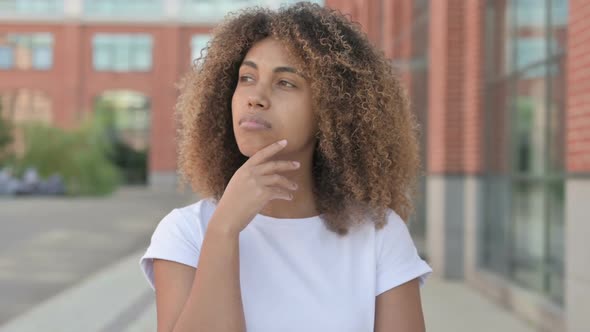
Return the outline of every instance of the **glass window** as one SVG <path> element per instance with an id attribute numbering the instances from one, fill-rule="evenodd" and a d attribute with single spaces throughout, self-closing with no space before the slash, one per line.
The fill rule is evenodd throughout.
<path id="1" fill-rule="evenodd" d="M 486 168 L 484 220 L 480 252 L 482 265 L 525 287 L 543 294 L 559 303 L 563 303 L 563 237 L 564 131 L 563 116 L 565 108 L 565 96 L 564 57 L 567 16 L 567 5 L 562 0 L 552 0 L 540 2 L 532 0 L 487 0 L 485 23 L 486 39 L 485 140 Z"/>
<path id="2" fill-rule="evenodd" d="M 201 52 L 203 51 L 202 57 L 206 57 L 206 51 L 205 49 L 211 37 L 209 34 L 199 34 L 197 35 L 192 36 L 191 41 L 191 59 L 193 63 L 200 57 L 201 57 Z"/>
<path id="3" fill-rule="evenodd" d="M 550 0 L 551 6 L 549 21 L 551 48 L 550 50 L 551 54 L 559 54 L 564 52 L 565 50 L 567 38 L 567 30 L 568 8 L 568 0 Z"/>
<path id="4" fill-rule="evenodd" d="M 221 19 L 229 12 L 234 12 L 246 7 L 255 6 L 262 6 L 275 8 L 281 5 L 286 5 L 293 4 L 301 0 L 281 0 L 277 1 L 259 0 L 180 0 L 180 16 L 186 20 L 208 22 L 215 22 Z M 310 2 L 322 5 L 324 4 L 324 0 L 310 0 Z"/>
<path id="5" fill-rule="evenodd" d="M 520 181 L 514 181 L 512 188 L 513 205 L 512 212 L 512 254 L 510 267 L 512 276 L 517 282 L 535 290 L 543 291 L 543 267 L 545 243 L 545 235 L 547 231 L 544 221 L 546 218 L 544 208 L 544 190 L 542 182 Z"/>
<path id="6" fill-rule="evenodd" d="M 94 36 L 93 41 L 93 66 L 96 71 L 114 71 L 119 72 L 142 71 L 149 71 L 152 67 L 152 51 L 153 39 L 150 35 L 142 34 L 107 34 L 99 33 Z"/>
<path id="7" fill-rule="evenodd" d="M 37 70 L 46 70 L 51 69 L 53 62 L 53 35 L 49 33 L 28 33 L 26 34 L 14 34 L 0 35 L 0 69 L 9 69 L 13 68 L 17 69 L 26 70 L 32 69 Z"/>
<path id="8" fill-rule="evenodd" d="M 95 110 L 98 113 L 104 113 L 113 120 L 112 125 L 116 135 L 119 140 L 127 144 L 136 151 L 145 151 L 148 147 L 149 139 L 150 117 L 150 102 L 148 98 L 142 94 L 137 92 L 121 90 L 114 90 L 112 91 L 106 91 L 96 99 Z"/>
<path id="9" fill-rule="evenodd" d="M 0 92 L 0 103 L 3 103 L 2 108 L 4 113 L 8 116 L 10 120 L 16 124 L 20 124 L 33 122 L 52 123 L 53 117 L 51 101 L 46 94 L 38 90 L 24 89 L 19 89 L 17 90 Z M 16 135 L 15 138 L 19 139 Z"/>
<path id="10" fill-rule="evenodd" d="M 45 70 L 50 69 L 52 65 L 53 60 L 52 43 L 52 36 L 48 34 L 39 34 L 32 37 L 31 41 L 32 55 L 32 67 L 36 69 Z"/>
<path id="11" fill-rule="evenodd" d="M 516 0 L 512 2 L 512 6 L 515 7 L 516 17 L 516 24 L 518 28 L 525 28 L 540 29 L 541 33 L 547 18 L 547 7 L 545 3 L 540 3 L 539 0 Z"/>
<path id="12" fill-rule="evenodd" d="M 131 53 L 133 68 L 140 71 L 147 71 L 151 69 L 151 64 L 152 60 L 151 56 L 152 52 L 152 46 L 151 37 L 147 36 L 140 36 L 131 41 L 132 47 Z"/>
<path id="13" fill-rule="evenodd" d="M 512 132 L 513 164 L 513 173 L 525 175 L 528 174 L 543 175 L 545 171 L 545 163 L 547 144 L 547 110 L 546 95 L 547 89 L 545 77 L 546 64 L 531 68 L 527 72 L 523 73 L 522 78 L 516 82 L 516 94 L 512 102 L 514 113 L 512 120 L 513 134 Z"/>
<path id="14" fill-rule="evenodd" d="M 110 46 L 108 37 L 103 35 L 95 35 L 93 42 L 93 65 L 95 70 L 101 71 L 108 70 L 111 62 Z"/>
<path id="15" fill-rule="evenodd" d="M 0 13 L 11 13 L 21 15 L 31 14 L 36 15 L 42 14 L 43 15 L 50 15 L 59 14 L 63 13 L 64 8 L 63 4 L 63 0 L 0 0 Z"/>
<path id="16" fill-rule="evenodd" d="M 565 194 L 564 181 L 558 179 L 548 183 L 548 215 L 549 221 L 548 228 L 549 240 L 548 247 L 547 268 L 548 272 L 546 281 L 546 285 L 550 298 L 562 304 L 563 298 L 564 262 L 565 253 L 564 244 L 564 223 L 563 219 L 564 214 Z"/>
<path id="17" fill-rule="evenodd" d="M 122 16 L 127 17 L 131 16 L 135 17 L 140 16 L 160 16 L 163 12 L 163 0 L 128 0 L 124 1 L 114 0 L 84 0 L 84 14 L 90 16 Z"/>
<path id="18" fill-rule="evenodd" d="M 5 45 L 0 45 L 0 69 L 12 69 L 14 66 L 14 55 L 13 48 Z"/>

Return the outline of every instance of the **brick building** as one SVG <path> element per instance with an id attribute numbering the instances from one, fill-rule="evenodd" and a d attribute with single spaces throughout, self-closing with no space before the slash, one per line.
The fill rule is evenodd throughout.
<path id="1" fill-rule="evenodd" d="M 426 174 L 420 188 L 421 195 L 411 226 L 416 242 L 440 277 L 462 279 L 538 327 L 551 331 L 585 331 L 590 324 L 590 250 L 586 236 L 590 236 L 590 5 L 586 0 L 325 0 L 326 5 L 339 9 L 361 24 L 372 41 L 386 53 L 404 81 L 422 129 L 422 153 Z M 172 185 L 175 179 L 175 148 L 172 112 L 177 93 L 174 85 L 207 41 L 209 31 L 225 12 L 246 2 L 219 1 L 163 0 L 124 1 L 56 0 L 22 1 L 0 1 L 0 96 L 5 109 L 12 109 L 14 119 L 36 119 L 64 127 L 72 127 L 87 113 L 92 112 L 97 98 L 117 98 L 117 93 L 145 100 L 137 109 L 143 110 L 143 124 L 135 128 L 140 141 L 150 146 L 149 165 L 151 186 Z M 256 1 L 274 6 L 278 1 Z"/>
<path id="2" fill-rule="evenodd" d="M 552 331 L 586 331 L 590 325 L 590 316 L 586 313 L 590 303 L 590 249 L 586 238 L 590 233 L 590 114 L 590 2 L 582 0 L 447 0 L 443 1 L 425 0 L 328 0 L 327 4 L 351 13 L 354 19 L 363 25 L 369 36 L 390 57 L 404 79 L 423 130 L 423 156 L 427 175 L 423 182 L 421 203 L 424 213 L 418 213 L 412 226 L 416 237 L 424 236 L 424 251 L 438 276 L 463 279 L 543 330 Z"/>
<path id="3" fill-rule="evenodd" d="M 127 131 L 131 146 L 149 146 L 148 166 L 149 184 L 156 186 L 173 186 L 175 182 L 176 155 L 175 146 L 175 130 L 172 112 L 177 96 L 175 85 L 208 41 L 210 31 L 226 12 L 244 7 L 248 2 L 240 1 L 152 0 L 116 1 L 112 0 L 10 0 L 0 2 L 0 101 L 6 114 L 17 123 L 34 120 L 65 128 L 76 126 L 83 117 L 93 111 L 98 100 L 105 99 L 122 103 L 120 113 L 127 111 L 128 124 L 121 129 Z M 279 1 L 250 1 L 250 3 L 278 7 Z M 134 106 L 124 100 L 142 100 L 139 106 Z"/>

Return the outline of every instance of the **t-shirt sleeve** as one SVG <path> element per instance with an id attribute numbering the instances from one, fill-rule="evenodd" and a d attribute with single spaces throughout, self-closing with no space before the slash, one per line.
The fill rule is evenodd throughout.
<path id="1" fill-rule="evenodd" d="M 432 271 L 431 267 L 423 260 L 419 256 L 406 224 L 397 213 L 391 210 L 388 216 L 388 222 L 382 229 L 377 231 L 377 256 L 376 287 L 376 296 L 386 291 L 396 287 L 414 279 L 419 278 L 420 287 L 423 285 L 427 277 Z"/>
<path id="2" fill-rule="evenodd" d="M 153 259 L 162 259 L 176 262 L 196 268 L 197 266 L 200 253 L 200 245 L 198 240 L 197 227 L 191 224 L 179 209 L 174 209 L 160 221 L 151 238 L 151 242 L 145 253 L 140 260 L 140 266 L 143 273 L 153 290 L 155 290 L 153 265 Z"/>

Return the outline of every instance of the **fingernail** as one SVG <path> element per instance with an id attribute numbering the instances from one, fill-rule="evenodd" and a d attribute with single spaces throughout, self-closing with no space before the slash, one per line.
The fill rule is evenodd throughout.
<path id="1" fill-rule="evenodd" d="M 285 139 L 278 142 L 278 144 L 282 146 L 286 146 L 287 144 L 287 140 Z"/>
<path id="2" fill-rule="evenodd" d="M 294 161 L 292 162 L 295 167 L 299 167 L 300 165 L 300 163 L 296 161 Z"/>

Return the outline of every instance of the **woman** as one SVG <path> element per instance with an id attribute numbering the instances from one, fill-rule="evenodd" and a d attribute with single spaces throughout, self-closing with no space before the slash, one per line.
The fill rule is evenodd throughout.
<path id="1" fill-rule="evenodd" d="M 214 32 L 206 54 L 183 80 L 177 110 L 180 121 L 179 167 L 183 176 L 204 199 L 192 205 L 174 210 L 159 223 L 140 265 L 156 293 L 158 331 L 340 331 L 424 331 L 424 325 L 418 287 L 432 270 L 418 255 L 404 221 L 412 211 L 411 196 L 419 169 L 416 125 L 402 88 L 385 57 L 372 46 L 359 28 L 339 13 L 308 3 L 300 3 L 275 12 L 256 7 L 228 18 Z"/>

